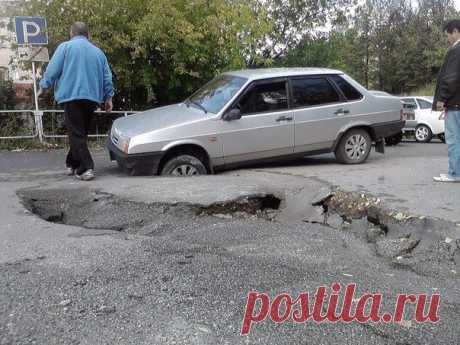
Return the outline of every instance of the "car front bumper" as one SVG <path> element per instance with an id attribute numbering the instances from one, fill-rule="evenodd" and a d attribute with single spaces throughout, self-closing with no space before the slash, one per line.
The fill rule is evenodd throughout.
<path id="1" fill-rule="evenodd" d="M 159 174 L 158 170 L 162 157 L 163 159 L 164 152 L 154 152 L 135 154 L 127 154 L 122 151 L 117 147 L 115 145 L 109 137 L 107 143 L 107 147 L 111 161 L 116 161 L 121 166 L 127 169 L 131 169 L 138 173 L 155 174 Z"/>

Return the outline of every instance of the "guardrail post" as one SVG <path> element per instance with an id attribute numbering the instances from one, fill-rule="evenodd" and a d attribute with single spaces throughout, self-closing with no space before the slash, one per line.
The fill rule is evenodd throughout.
<path id="1" fill-rule="evenodd" d="M 44 139 L 43 133 L 44 135 L 43 128 L 43 111 L 37 111 L 39 110 L 35 111 L 34 112 L 34 116 L 36 131 L 38 135 L 39 141 L 43 143 Z"/>

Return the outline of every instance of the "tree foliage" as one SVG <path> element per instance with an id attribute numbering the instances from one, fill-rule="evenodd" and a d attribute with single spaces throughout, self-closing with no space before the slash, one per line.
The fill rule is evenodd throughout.
<path id="1" fill-rule="evenodd" d="M 70 25 L 76 21 L 84 21 L 88 23 L 92 41 L 106 52 L 114 73 L 118 95 L 117 102 L 119 107 L 128 108 L 136 108 L 156 104 L 164 104 L 183 98 L 200 85 L 221 71 L 245 67 L 248 61 L 256 61 L 262 65 L 266 63 L 258 58 L 257 50 L 258 42 L 272 27 L 263 9 L 255 4 L 239 0 L 73 0 L 31 0 L 24 3 L 23 10 L 24 14 L 39 14 L 47 16 L 52 52 L 59 43 L 68 39 Z"/>
<path id="2" fill-rule="evenodd" d="M 451 0 L 229 0 L 23 0 L 22 6 L 18 7 L 20 14 L 45 16 L 48 22 L 51 54 L 60 42 L 68 39 L 70 25 L 77 20 L 89 23 L 92 41 L 106 52 L 114 74 L 117 91 L 116 107 L 126 109 L 138 109 L 175 102 L 184 98 L 198 87 L 218 73 L 234 69 L 269 66 L 304 66 L 337 68 L 349 73 L 366 86 L 396 93 L 405 93 L 431 83 L 435 78 L 446 50 L 442 26 L 446 20 L 457 15 Z"/>
<path id="3" fill-rule="evenodd" d="M 278 63 L 282 65 L 314 65 L 339 68 L 349 73 L 368 88 L 384 90 L 396 94 L 407 93 L 431 84 L 436 77 L 447 49 L 447 45 L 442 28 L 446 21 L 458 15 L 451 0 L 420 0 L 416 3 L 410 0 L 367 0 L 352 8 L 347 14 L 347 20 L 334 27 L 326 37 L 306 37 L 296 49 L 290 51 Z"/>

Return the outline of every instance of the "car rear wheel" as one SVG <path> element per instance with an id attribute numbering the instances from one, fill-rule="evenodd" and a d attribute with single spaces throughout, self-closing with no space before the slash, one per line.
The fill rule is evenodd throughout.
<path id="1" fill-rule="evenodd" d="M 416 127 L 415 134 L 415 138 L 417 142 L 426 143 L 430 142 L 432 139 L 433 135 L 431 130 L 428 126 L 424 125 L 419 125 Z"/>
<path id="2" fill-rule="evenodd" d="M 372 140 L 369 134 L 366 130 L 362 129 L 354 129 L 347 132 L 342 138 L 340 142 L 335 151 L 335 155 L 338 161 L 343 164 L 359 164 L 365 162 L 369 155 L 371 150 Z"/>
<path id="3" fill-rule="evenodd" d="M 203 175 L 207 174 L 207 170 L 203 162 L 198 158 L 194 156 L 187 154 L 183 154 L 171 158 L 167 161 L 161 171 L 161 175 L 176 176 L 180 177 L 193 176 Z"/>

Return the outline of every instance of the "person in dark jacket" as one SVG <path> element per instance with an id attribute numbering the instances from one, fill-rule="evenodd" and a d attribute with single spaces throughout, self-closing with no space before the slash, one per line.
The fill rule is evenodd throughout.
<path id="1" fill-rule="evenodd" d="M 445 136 L 448 147 L 448 174 L 442 174 L 433 179 L 438 182 L 460 182 L 460 19 L 448 21 L 444 28 L 450 47 L 446 56 L 442 67 L 438 77 L 432 110 L 443 111 L 445 120 Z"/>
<path id="2" fill-rule="evenodd" d="M 65 123 L 68 131 L 70 150 L 66 160 L 67 173 L 85 181 L 91 180 L 95 177 L 94 172 L 94 164 L 87 143 L 88 130 L 95 111 L 100 104 L 104 102 L 107 113 L 113 109 L 112 98 L 114 94 L 112 75 L 106 56 L 101 50 L 90 42 L 88 38 L 89 35 L 87 25 L 81 22 L 77 22 L 71 26 L 70 40 L 59 45 L 48 66 L 40 83 L 40 94 L 45 90 L 54 88 L 56 101 L 65 108 Z"/>

